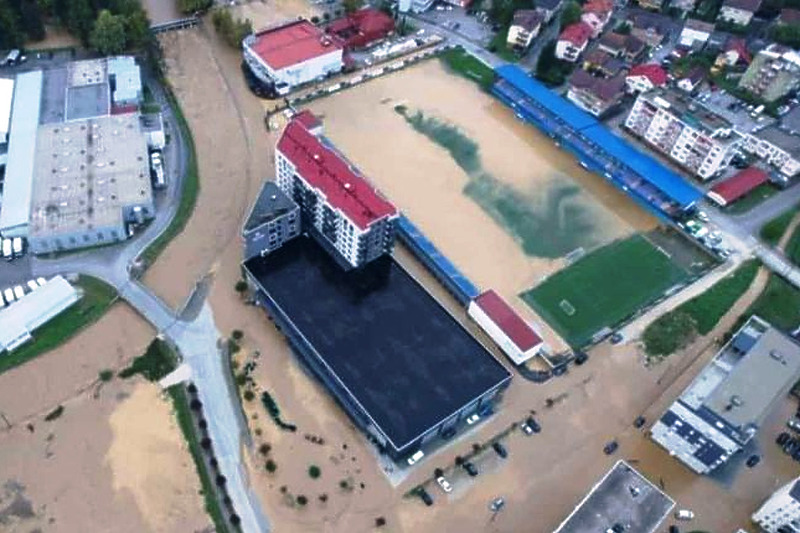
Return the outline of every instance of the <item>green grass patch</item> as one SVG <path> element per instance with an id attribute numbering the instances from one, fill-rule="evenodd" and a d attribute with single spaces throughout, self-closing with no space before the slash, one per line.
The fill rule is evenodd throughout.
<path id="1" fill-rule="evenodd" d="M 116 290 L 99 279 L 86 276 L 80 276 L 74 285 L 83 291 L 83 297 L 72 306 L 33 332 L 33 340 L 23 345 L 12 352 L 0 354 L 0 373 L 20 365 L 42 354 L 59 346 L 84 329 L 94 323 L 107 311 L 117 298 Z"/>
<path id="2" fill-rule="evenodd" d="M 200 482 L 206 510 L 212 521 L 217 532 L 225 533 L 235 529 L 226 520 L 219 502 L 215 495 L 214 483 L 211 472 L 207 464 L 195 430 L 194 424 L 187 394 L 182 385 L 176 385 L 165 390 L 172 401 L 178 423 L 191 453 Z"/>
<path id="3" fill-rule="evenodd" d="M 767 244 L 775 247 L 785 232 L 794 216 L 799 208 L 795 207 L 781 214 L 767 222 L 760 229 L 759 234 L 762 240 Z"/>
<path id="4" fill-rule="evenodd" d="M 670 287 L 686 279 L 689 274 L 641 235 L 635 235 L 626 239 L 617 241 L 596 250 L 552 276 L 534 288 L 521 294 L 522 299 L 546 320 L 571 345 L 580 346 L 588 342 L 594 334 L 606 327 L 613 327 L 628 318 L 640 308 L 659 296 Z"/>
<path id="5" fill-rule="evenodd" d="M 794 231 L 786 244 L 785 249 L 785 255 L 790 261 L 796 265 L 800 265 L 800 227 L 794 229 Z"/>
<path id="6" fill-rule="evenodd" d="M 766 183 L 759 186 L 742 198 L 738 200 L 725 209 L 726 213 L 737 214 L 746 213 L 774 195 L 778 193 L 778 189 L 770 184 Z"/>
<path id="7" fill-rule="evenodd" d="M 650 324 L 644 331 L 643 338 L 646 353 L 650 356 L 657 357 L 667 356 L 684 347 L 698 334 L 705 335 L 712 331 L 719 321 L 732 307 L 753 282 L 760 266 L 758 260 L 749 260 L 703 293 L 689 300 L 673 310 L 663 315 Z"/>
<path id="8" fill-rule="evenodd" d="M 762 293 L 744 314 L 744 318 L 755 314 L 775 326 L 787 331 L 796 328 L 800 323 L 800 291 L 795 287 L 776 274 L 771 274 L 767 285 Z"/>
<path id="9" fill-rule="evenodd" d="M 180 202 L 174 217 L 165 231 L 150 244 L 139 256 L 146 266 L 151 266 L 173 238 L 182 232 L 191 216 L 195 207 L 200 188 L 199 177 L 195 146 L 192 134 L 188 124 L 177 100 L 171 92 L 167 90 L 167 97 L 181 132 L 187 153 L 186 173 L 182 181 Z"/>
<path id="10" fill-rule="evenodd" d="M 468 79 L 477 83 L 485 90 L 489 90 L 494 81 L 495 77 L 493 69 L 462 48 L 455 48 L 445 52 L 439 56 L 448 69 Z"/>
<path id="11" fill-rule="evenodd" d="M 167 375 L 175 369 L 177 364 L 177 356 L 171 347 L 163 340 L 156 338 L 149 345 L 145 353 L 134 359 L 130 366 L 119 372 L 119 377 L 125 379 L 138 374 L 150 381 L 158 381 Z"/>

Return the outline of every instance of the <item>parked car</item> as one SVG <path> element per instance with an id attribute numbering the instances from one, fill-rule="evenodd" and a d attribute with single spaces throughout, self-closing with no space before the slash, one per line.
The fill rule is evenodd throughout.
<path id="1" fill-rule="evenodd" d="M 526 419 L 526 424 L 531 428 L 534 433 L 538 433 L 541 431 L 541 427 L 537 421 L 531 416 Z"/>
<path id="2" fill-rule="evenodd" d="M 497 454 L 502 458 L 506 458 L 508 455 L 508 453 L 506 449 L 499 441 L 495 441 L 492 445 L 492 447 Z"/>
<path id="3" fill-rule="evenodd" d="M 690 510 L 682 509 L 677 511 L 676 510 L 675 517 L 676 519 L 681 520 L 692 520 L 694 517 L 694 513 Z"/>
<path id="4" fill-rule="evenodd" d="M 679 527 L 675 525 L 671 525 L 669 528 L 669 533 L 680 533 Z"/>
<path id="5" fill-rule="evenodd" d="M 609 442 L 604 446 L 603 450 L 606 455 L 610 455 L 614 453 L 618 448 L 618 444 L 617 441 L 613 440 Z"/>
<path id="6" fill-rule="evenodd" d="M 436 482 L 445 493 L 449 493 L 452 492 L 452 485 L 442 476 L 440 476 L 436 478 Z"/>
<path id="7" fill-rule="evenodd" d="M 474 464 L 470 462 L 465 462 L 461 465 L 467 473 L 468 473 L 470 477 L 475 477 L 478 475 L 478 471 Z"/>
<path id="8" fill-rule="evenodd" d="M 790 419 L 787 423 L 787 427 L 796 432 L 800 432 L 800 422 L 796 419 Z"/>
<path id="9" fill-rule="evenodd" d="M 24 255 L 24 243 L 22 237 L 17 237 L 12 239 L 12 249 L 14 257 L 20 257 Z"/>
<path id="10" fill-rule="evenodd" d="M 616 345 L 620 343 L 624 340 L 624 338 L 622 334 L 618 332 L 615 332 L 610 336 L 610 340 L 611 344 Z"/>
<path id="11" fill-rule="evenodd" d="M 588 359 L 588 354 L 582 351 L 578 351 L 580 352 L 576 352 L 574 362 L 575 360 L 575 364 L 579 366 L 585 363 Z"/>
<path id="12" fill-rule="evenodd" d="M 782 446 L 786 444 L 791 438 L 791 436 L 786 432 L 781 432 L 776 439 L 776 441 L 777 445 Z"/>
<path id="13" fill-rule="evenodd" d="M 504 506 L 505 502 L 503 498 L 499 497 L 497 498 L 496 498 L 491 502 L 489 507 L 491 511 L 496 512 L 500 510 Z"/>
<path id="14" fill-rule="evenodd" d="M 526 423 L 528 422 L 523 422 L 520 427 L 523 432 L 528 436 L 530 436 L 534 434 L 534 432 L 532 428 Z"/>
<path id="15" fill-rule="evenodd" d="M 479 421 L 480 420 L 480 416 L 476 413 L 475 413 L 471 415 L 466 419 L 466 423 L 469 425 L 473 425 Z"/>
<path id="16" fill-rule="evenodd" d="M 644 426 L 646 422 L 646 420 L 644 416 L 640 416 L 635 419 L 634 424 L 633 424 L 635 428 L 640 428 Z"/>
<path id="17" fill-rule="evenodd" d="M 415 452 L 412 456 L 407 459 L 408 466 L 412 466 L 417 462 L 423 458 L 425 454 L 422 450 L 417 450 L 419 451 Z"/>
<path id="18" fill-rule="evenodd" d="M 756 466 L 760 461 L 760 459 L 761 459 L 759 455 L 754 454 L 749 457 L 748 458 L 746 462 L 747 467 L 752 468 Z"/>
<path id="19" fill-rule="evenodd" d="M 704 222 L 708 222 L 709 218 L 706 212 L 701 210 L 696 211 L 696 216 L 700 221 Z"/>
<path id="20" fill-rule="evenodd" d="M 432 506 L 434 502 L 432 497 L 424 488 L 420 487 L 418 491 L 418 493 L 421 499 L 425 504 L 427 506 Z"/>

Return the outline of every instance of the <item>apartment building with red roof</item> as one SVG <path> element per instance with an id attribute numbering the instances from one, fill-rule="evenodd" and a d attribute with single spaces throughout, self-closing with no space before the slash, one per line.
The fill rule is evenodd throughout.
<path id="1" fill-rule="evenodd" d="M 559 36 L 556 44 L 555 55 L 557 58 L 565 61 L 576 62 L 579 57 L 586 47 L 593 33 L 592 27 L 588 24 L 584 22 L 578 22 L 565 28 Z"/>
<path id="2" fill-rule="evenodd" d="M 388 252 L 393 248 L 398 212 L 394 205 L 384 198 L 354 166 L 342 156 L 322 134 L 322 124 L 310 111 L 303 111 L 290 121 L 278 142 L 276 150 L 276 180 L 280 189 L 300 206 L 304 226 L 337 260 L 344 268 L 356 268 Z"/>

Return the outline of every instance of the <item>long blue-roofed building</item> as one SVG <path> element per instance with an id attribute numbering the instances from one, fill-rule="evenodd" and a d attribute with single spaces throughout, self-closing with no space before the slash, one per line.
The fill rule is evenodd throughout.
<path id="1" fill-rule="evenodd" d="M 516 65 L 505 65 L 495 69 L 497 79 L 492 89 L 493 94 L 514 110 L 517 116 L 533 124 L 556 141 L 562 147 L 572 152 L 584 167 L 593 172 L 600 174 L 627 193 L 640 204 L 662 217 L 675 218 L 692 209 L 696 201 L 702 197 L 702 192 L 687 182 L 680 176 L 650 156 L 641 152 L 625 140 L 610 131 L 596 119 L 529 76 Z"/>

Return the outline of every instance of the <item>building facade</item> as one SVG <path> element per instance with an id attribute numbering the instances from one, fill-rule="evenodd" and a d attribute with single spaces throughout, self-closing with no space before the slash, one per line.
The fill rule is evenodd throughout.
<path id="1" fill-rule="evenodd" d="M 722 5 L 719 13 L 717 19 L 725 22 L 742 26 L 747 26 L 752 19 L 754 14 L 761 7 L 761 0 L 725 0 Z"/>
<path id="2" fill-rule="evenodd" d="M 476 297 L 468 306 L 467 310 L 468 314 L 492 339 L 505 354 L 517 365 L 521 364 L 538 354 L 543 346 L 543 340 L 533 328 L 503 299 L 494 290 L 488 290 Z"/>
<path id="3" fill-rule="evenodd" d="M 794 533 L 800 530 L 800 477 L 777 490 L 752 516 L 752 520 L 760 526 L 766 533 Z"/>
<path id="4" fill-rule="evenodd" d="M 784 96 L 800 86 L 800 53 L 779 44 L 773 44 L 763 50 L 759 51 L 739 82 L 739 86 L 767 102 L 772 102 Z"/>
<path id="5" fill-rule="evenodd" d="M 275 156 L 276 162 L 277 183 L 283 192 L 298 204 L 302 216 L 304 229 L 314 235 L 340 262 L 344 268 L 356 268 L 390 252 L 394 246 L 397 210 L 322 136 L 322 126 L 310 112 L 302 112 L 290 122 L 278 143 Z"/>
<path id="6" fill-rule="evenodd" d="M 543 14 L 535 10 L 518 10 L 514 15 L 512 23 L 508 30 L 507 43 L 510 46 L 525 49 L 529 47 L 535 37 L 538 36 L 544 18 Z"/>
<path id="7" fill-rule="evenodd" d="M 779 171 L 782 176 L 787 179 L 792 178 L 800 172 L 800 136 L 790 134 L 775 126 L 768 127 L 745 135 L 742 146 L 744 150 L 755 155 Z"/>
<path id="8" fill-rule="evenodd" d="M 729 164 L 741 140 L 727 121 L 705 109 L 698 107 L 688 99 L 671 91 L 660 89 L 640 94 L 625 121 L 626 129 L 655 149 L 681 165 L 703 180 L 708 180 Z"/>
<path id="9" fill-rule="evenodd" d="M 622 73 L 607 79 L 595 77 L 583 70 L 576 70 L 570 78 L 568 84 L 567 99 L 594 116 L 602 117 L 619 104 L 624 95 L 625 77 Z"/>
<path id="10" fill-rule="evenodd" d="M 559 36 L 556 44 L 555 55 L 558 59 L 571 62 L 576 62 L 586 47 L 593 33 L 592 27 L 584 22 L 578 22 L 565 28 Z"/>
<path id="11" fill-rule="evenodd" d="M 298 206 L 279 188 L 275 182 L 266 181 L 243 227 L 242 235 L 244 242 L 244 261 L 259 255 L 265 255 L 274 251 L 288 241 L 300 235 L 301 231 L 301 219 Z"/>
<path id="12" fill-rule="evenodd" d="M 654 64 L 644 64 L 633 66 L 626 76 L 626 82 L 627 90 L 632 93 L 643 93 L 665 85 L 667 81 L 667 73 L 660 65 Z"/>
<path id="13" fill-rule="evenodd" d="M 651 429 L 651 438 L 690 469 L 699 474 L 708 474 L 727 462 L 751 440 L 776 401 L 784 397 L 800 377 L 800 344 L 756 316 L 752 316 L 701 372 Z"/>
<path id="14" fill-rule="evenodd" d="M 709 23 L 694 19 L 688 19 L 683 28 L 679 37 L 679 44 L 690 48 L 696 45 L 702 45 L 706 43 L 714 30 L 714 25 Z"/>

